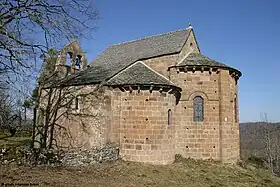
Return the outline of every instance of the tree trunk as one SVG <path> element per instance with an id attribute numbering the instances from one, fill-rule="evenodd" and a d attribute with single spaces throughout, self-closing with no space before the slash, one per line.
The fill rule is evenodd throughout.
<path id="1" fill-rule="evenodd" d="M 33 149 L 34 145 L 35 139 L 36 123 L 37 109 L 38 108 L 34 107 L 33 112 L 33 118 L 32 133 L 32 141 L 31 146 Z"/>
<path id="2" fill-rule="evenodd" d="M 50 119 L 50 111 L 52 104 L 51 102 L 53 89 L 51 88 L 48 94 L 48 101 L 45 114 L 44 131 L 43 137 L 42 148 L 46 148 L 47 146 L 48 128 L 49 128 L 50 121 L 49 117 Z"/>
<path id="3" fill-rule="evenodd" d="M 25 106 L 24 108 L 24 121 L 26 124 L 26 120 L 27 116 L 26 117 L 27 113 L 26 115 L 27 110 Z"/>
<path id="4" fill-rule="evenodd" d="M 53 121 L 51 125 L 50 134 L 50 138 L 49 149 L 53 148 L 52 147 L 53 137 L 55 124 L 56 122 L 57 115 L 59 108 L 58 108 L 54 111 L 55 113 L 54 114 Z M 60 103 L 61 99 L 61 89 L 59 89 L 58 101 L 57 106 L 59 106 L 58 104 Z"/>

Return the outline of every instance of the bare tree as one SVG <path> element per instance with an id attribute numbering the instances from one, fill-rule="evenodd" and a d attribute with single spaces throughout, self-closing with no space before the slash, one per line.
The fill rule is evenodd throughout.
<path id="1" fill-rule="evenodd" d="M 54 136 L 55 130 L 66 131 L 68 130 L 61 124 L 69 122 L 74 122 L 74 123 L 78 121 L 83 123 L 80 117 L 88 117 L 93 115 L 86 113 L 76 112 L 81 109 L 80 107 L 81 100 L 85 100 L 88 96 L 92 95 L 96 95 L 97 87 L 95 90 L 91 90 L 86 92 L 82 89 L 86 86 L 80 86 L 78 87 L 61 87 L 42 89 L 41 92 L 41 103 L 39 108 L 39 112 L 37 120 L 36 131 L 40 138 L 39 143 L 42 148 L 51 148 L 56 145 L 56 141 Z M 82 110 L 86 110 L 83 106 Z M 71 136 L 70 134 L 67 135 Z"/>
<path id="2" fill-rule="evenodd" d="M 37 112 L 36 119 L 36 123 L 34 123 L 34 139 L 35 147 L 40 148 L 51 148 L 55 147 L 58 148 L 57 142 L 54 134 L 61 132 L 59 131 L 67 132 L 67 130 L 63 125 L 69 123 L 85 124 L 89 119 L 89 117 L 97 117 L 90 110 L 91 104 L 85 104 L 88 103 L 96 103 L 94 100 L 104 101 L 101 87 L 97 86 L 89 89 L 85 88 L 88 86 L 63 86 L 63 79 L 61 83 L 61 74 L 55 70 L 55 63 L 57 62 L 58 54 L 55 50 L 52 49 L 48 51 L 47 56 L 44 60 L 44 68 L 39 77 L 38 82 L 38 86 L 34 94 L 34 103 L 36 103 Z M 69 139 L 72 134 L 66 133 Z"/>
<path id="3" fill-rule="evenodd" d="M 95 21 L 98 19 L 98 13 L 92 0 L 7 0 L 2 0 L 0 3 L 0 91 L 4 90 L 5 94 L 0 95 L 3 102 L 1 110 L 1 125 L 7 127 L 12 123 L 13 119 L 17 118 L 20 123 L 23 112 L 26 120 L 26 108 L 30 106 L 30 103 L 23 102 L 31 95 L 30 90 L 34 88 L 34 81 L 37 76 L 38 72 L 42 65 L 38 61 L 39 57 L 44 58 L 48 56 L 49 49 L 60 47 L 60 44 L 70 40 L 89 36 L 96 27 Z M 11 101 L 20 101 L 17 103 L 13 102 L 7 105 Z M 9 90 L 6 92 L 6 85 L 8 85 Z"/>
<path id="4" fill-rule="evenodd" d="M 91 0 L 10 0 L 2 0 L 0 3 L 0 76 L 4 76 L 8 82 L 18 81 L 18 75 L 26 74 L 27 73 L 33 75 L 34 72 L 29 70 L 36 68 L 36 60 L 40 54 L 44 54 L 50 47 L 56 47 L 59 42 L 76 38 L 87 36 L 96 28 L 94 22 L 98 18 L 98 14 Z M 0 83 L 3 82 L 4 79 L 0 79 Z"/>
<path id="5" fill-rule="evenodd" d="M 279 169 L 279 168 L 280 162 L 279 164 L 280 144 L 279 130 L 280 128 L 277 126 L 273 126 L 269 123 L 268 118 L 266 113 L 264 113 L 263 120 L 263 130 L 265 149 L 265 160 L 272 173 L 275 174 L 276 172 L 280 172 Z"/>
<path id="6" fill-rule="evenodd" d="M 15 124 L 16 122 L 19 118 L 16 108 L 16 103 L 14 102 L 13 101 L 6 90 L 0 90 L 0 129 L 3 130 L 9 130 L 9 131 L 11 134 L 12 137 L 15 133 L 16 125 L 18 124 Z"/>

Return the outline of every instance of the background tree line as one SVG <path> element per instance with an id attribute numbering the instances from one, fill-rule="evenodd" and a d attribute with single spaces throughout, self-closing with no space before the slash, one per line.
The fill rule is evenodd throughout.
<path id="1" fill-rule="evenodd" d="M 245 123 L 240 124 L 240 129 L 241 155 L 242 159 L 252 161 L 258 165 L 270 169 L 273 174 L 280 175 L 280 123 L 271 123 L 268 119 L 267 114 L 262 115 L 263 122 Z"/>

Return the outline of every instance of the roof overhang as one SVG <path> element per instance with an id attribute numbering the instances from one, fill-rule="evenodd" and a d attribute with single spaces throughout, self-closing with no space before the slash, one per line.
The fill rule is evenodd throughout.
<path id="1" fill-rule="evenodd" d="M 209 68 L 210 72 L 212 68 L 212 70 L 215 69 L 222 69 L 229 70 L 230 74 L 233 73 L 235 73 L 238 77 L 239 79 L 242 75 L 242 73 L 238 70 L 234 68 L 221 66 L 217 66 L 201 65 L 174 65 L 176 66 L 172 66 L 168 67 L 168 71 L 172 68 L 180 69 L 181 68 L 190 68 L 196 70 L 200 70 L 205 69 L 202 71 L 208 71 Z"/>

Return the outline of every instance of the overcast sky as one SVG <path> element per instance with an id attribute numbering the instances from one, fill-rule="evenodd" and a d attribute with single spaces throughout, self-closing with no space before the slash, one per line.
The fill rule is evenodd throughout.
<path id="1" fill-rule="evenodd" d="M 109 0 L 96 0 L 96 5 L 100 12 L 101 19 L 98 22 L 99 29 L 93 35 L 94 39 L 81 42 L 82 46 L 87 53 L 90 62 L 107 47 L 112 44 L 176 30 L 186 28 L 190 21 L 194 29 L 195 33 L 202 53 L 216 60 L 227 64 L 240 70 L 243 74 L 239 83 L 239 96 L 240 114 L 241 122 L 257 121 L 261 120 L 260 114 L 266 112 L 270 121 L 280 121 L 280 37 L 280 1 L 276 0 L 203 0 L 140 0 L 136 1 L 132 0 L 121 0 L 117 1 Z"/>

